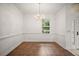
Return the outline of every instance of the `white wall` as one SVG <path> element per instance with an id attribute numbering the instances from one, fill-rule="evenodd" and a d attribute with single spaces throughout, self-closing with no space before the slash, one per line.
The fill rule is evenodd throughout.
<path id="1" fill-rule="evenodd" d="M 23 26 L 22 23 L 23 25 L 22 17 L 23 19 L 22 15 L 18 9 L 12 4 L 0 4 L 0 55 L 6 55 L 8 53 L 13 49 L 19 44 L 20 44 L 23 38 L 22 37 L 22 32 L 23 34 L 22 30 L 23 32 L 22 27 Z"/>
<path id="2" fill-rule="evenodd" d="M 71 6 L 67 6 L 66 9 L 66 37 L 65 37 L 67 44 L 66 42 L 66 47 L 67 49 L 71 49 L 72 46 L 71 41 L 71 35 L 72 23 L 72 18 L 71 14 L 72 16 L 71 12 L 71 8 L 70 10 Z"/>
<path id="3" fill-rule="evenodd" d="M 35 15 L 33 14 L 34 15 L 30 14 L 26 14 L 25 16 L 24 14 L 24 33 L 41 33 L 42 29 L 41 26 L 42 28 L 41 24 L 41 20 L 37 20 L 35 19 Z"/>
<path id="4" fill-rule="evenodd" d="M 55 26 L 56 32 L 55 30 L 56 34 L 56 37 L 55 35 L 56 39 L 55 41 L 63 47 L 65 48 L 66 46 L 65 33 L 65 31 L 66 27 L 65 29 L 66 22 L 65 24 L 66 18 L 66 11 L 64 6 L 62 9 L 58 11 L 55 17 Z"/>
<path id="5" fill-rule="evenodd" d="M 44 15 L 50 19 L 50 34 L 42 34 L 42 21 L 40 20 L 38 20 L 34 18 L 36 15 L 37 14 L 25 14 L 24 17 L 24 29 L 25 41 L 37 41 L 37 42 L 41 41 L 42 43 L 42 41 L 47 42 L 45 41 L 50 42 L 52 41 L 53 43 L 54 39 L 55 29 L 54 30 L 55 25 L 54 16 L 52 14 Z"/>

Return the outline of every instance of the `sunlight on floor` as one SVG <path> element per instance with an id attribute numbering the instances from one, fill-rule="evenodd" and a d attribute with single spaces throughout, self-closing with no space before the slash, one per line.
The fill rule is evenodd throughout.
<path id="1" fill-rule="evenodd" d="M 41 46 L 39 51 L 39 55 L 43 56 L 50 55 L 51 52 L 53 52 L 49 46 L 51 45 L 49 45 L 45 44 L 47 45 L 41 44 L 40 43 Z"/>

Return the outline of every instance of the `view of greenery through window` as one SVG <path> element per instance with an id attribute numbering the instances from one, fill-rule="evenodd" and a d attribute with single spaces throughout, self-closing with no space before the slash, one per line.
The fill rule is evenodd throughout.
<path id="1" fill-rule="evenodd" d="M 42 33 L 49 34 L 50 32 L 50 24 L 49 20 L 45 19 L 42 19 Z"/>

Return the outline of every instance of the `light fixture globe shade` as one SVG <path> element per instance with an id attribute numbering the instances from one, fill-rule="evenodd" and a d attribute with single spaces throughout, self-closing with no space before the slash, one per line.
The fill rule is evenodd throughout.
<path id="1" fill-rule="evenodd" d="M 40 20 L 45 19 L 45 15 L 40 15 L 38 14 L 34 16 L 35 19 Z"/>

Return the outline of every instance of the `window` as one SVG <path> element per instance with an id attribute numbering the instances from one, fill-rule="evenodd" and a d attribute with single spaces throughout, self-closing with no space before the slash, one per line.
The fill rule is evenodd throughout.
<path id="1" fill-rule="evenodd" d="M 48 19 L 42 19 L 42 33 L 47 34 L 51 33 L 50 32 L 50 23 Z"/>

